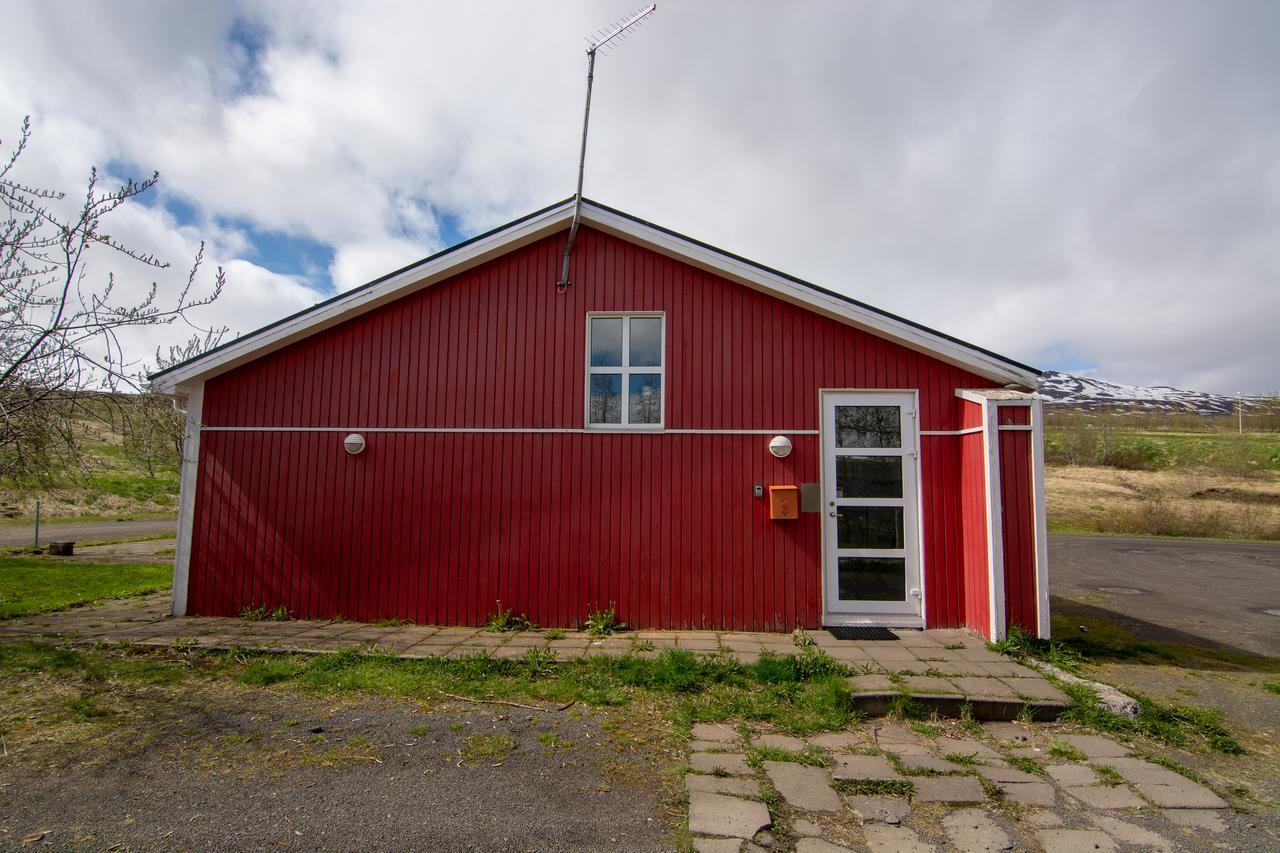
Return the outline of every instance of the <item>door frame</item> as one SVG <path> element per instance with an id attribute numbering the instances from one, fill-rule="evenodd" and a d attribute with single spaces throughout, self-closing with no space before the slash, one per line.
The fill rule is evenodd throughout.
<path id="1" fill-rule="evenodd" d="M 904 388 L 820 388 L 818 396 L 819 420 L 819 477 L 822 499 L 822 513 L 820 555 L 819 563 L 822 617 L 824 626 L 874 626 L 923 628 L 926 624 L 926 568 L 924 554 L 923 499 L 924 484 L 922 474 L 920 435 L 919 390 Z M 910 429 L 914 437 L 915 513 L 914 533 L 916 538 L 915 552 L 920 594 L 916 614 L 870 613 L 843 613 L 829 611 L 827 604 L 828 598 L 827 581 L 829 548 L 834 547 L 834 543 L 829 541 L 827 514 L 834 486 L 827 478 L 827 402 L 831 395 L 859 395 L 889 394 L 910 396 L 912 408 Z"/>

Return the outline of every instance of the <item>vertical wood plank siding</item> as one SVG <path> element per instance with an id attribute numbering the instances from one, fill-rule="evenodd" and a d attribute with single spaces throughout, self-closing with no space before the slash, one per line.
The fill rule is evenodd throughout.
<path id="1" fill-rule="evenodd" d="M 1003 538 L 1006 596 L 1006 623 L 1008 627 L 1019 626 L 1032 636 L 1037 634 L 1035 574 L 1034 505 L 1031 447 L 1031 433 L 1027 431 L 1001 431 L 999 435 L 1001 485 L 1003 509 Z M 1028 407 L 1001 407 L 1000 414 L 1021 411 L 1024 415 L 1028 413 Z"/>
<path id="2" fill-rule="evenodd" d="M 772 522 L 752 485 L 820 481 L 819 436 L 793 435 L 793 455 L 779 461 L 766 452 L 769 435 L 470 432 L 366 432 L 367 450 L 354 458 L 342 450 L 343 433 L 307 432 L 306 428 L 582 429 L 583 425 L 587 311 L 665 311 L 666 427 L 683 430 L 818 430 L 820 388 L 919 388 L 921 430 L 953 430 L 961 427 L 956 388 L 993 384 L 965 371 L 587 227 L 577 238 L 568 292 L 554 293 L 563 235 L 546 238 L 208 381 L 204 399 L 205 427 L 297 428 L 305 431 L 204 431 L 190 574 L 189 613 L 234 614 L 249 603 L 287 606 L 297 616 L 480 624 L 492 614 L 497 600 L 543 625 L 575 625 L 592 608 L 614 605 L 630 625 L 785 630 L 821 622 L 821 514 L 804 514 L 795 522 Z M 921 442 L 923 553 L 929 623 L 958 626 L 970 615 L 969 556 L 965 439 L 926 435 Z"/>

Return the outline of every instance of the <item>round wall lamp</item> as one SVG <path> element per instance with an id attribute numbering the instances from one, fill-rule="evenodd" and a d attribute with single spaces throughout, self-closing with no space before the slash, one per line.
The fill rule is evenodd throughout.
<path id="1" fill-rule="evenodd" d="M 792 452 L 792 443 L 790 439 L 785 436 L 776 436 L 770 440 L 768 447 L 770 453 L 777 458 L 785 458 Z"/>
<path id="2" fill-rule="evenodd" d="M 365 439 L 361 434 L 353 433 L 346 436 L 342 443 L 344 448 L 350 455 L 358 455 L 365 449 L 366 445 Z"/>

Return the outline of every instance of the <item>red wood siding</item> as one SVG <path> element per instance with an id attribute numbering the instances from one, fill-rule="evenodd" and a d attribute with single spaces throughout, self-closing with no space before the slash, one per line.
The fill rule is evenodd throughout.
<path id="1" fill-rule="evenodd" d="M 986 451 L 983 433 L 970 433 L 958 437 L 958 467 L 959 522 L 956 526 L 962 543 L 961 563 L 959 573 L 962 590 L 962 623 L 988 636 L 990 632 L 990 588 L 989 584 L 988 521 L 986 502 Z M 982 406 L 970 401 L 962 401 L 962 422 L 966 429 L 982 425 Z"/>
<path id="2" fill-rule="evenodd" d="M 820 388 L 919 388 L 921 430 L 955 430 L 962 424 L 955 389 L 993 384 L 972 374 L 589 228 L 579 233 L 568 292 L 554 293 L 563 236 L 547 238 L 208 381 L 204 399 L 205 426 L 267 429 L 202 433 L 188 612 L 230 614 L 250 603 L 283 604 L 299 616 L 389 617 L 473 625 L 487 620 L 498 600 L 544 625 L 574 625 L 593 607 L 616 603 L 623 619 L 634 625 L 784 630 L 821 621 L 821 537 L 818 513 L 793 522 L 769 522 L 765 501 L 751 496 L 752 485 L 820 481 L 818 436 L 793 435 L 793 456 L 777 461 L 766 452 L 767 435 L 480 433 L 466 431 L 583 428 L 586 314 L 590 311 L 666 311 L 666 405 L 669 430 L 817 430 Z M 928 435 L 921 440 L 923 555 L 929 623 L 938 627 L 964 624 L 972 595 L 963 572 L 970 542 L 961 529 L 961 439 Z M 272 431 L 278 427 L 364 430 L 369 449 L 356 458 L 343 453 L 340 432 Z M 459 432 L 375 432 L 379 429 L 463 429 Z"/>
<path id="3" fill-rule="evenodd" d="M 1035 577 L 1034 506 L 1031 449 L 1031 431 L 1005 431 L 999 433 L 1001 494 L 1002 500 L 1006 627 L 1019 626 L 1033 636 L 1037 633 Z M 1000 415 L 1015 407 L 1001 407 Z M 1028 407 L 1016 407 L 1025 413 Z"/>

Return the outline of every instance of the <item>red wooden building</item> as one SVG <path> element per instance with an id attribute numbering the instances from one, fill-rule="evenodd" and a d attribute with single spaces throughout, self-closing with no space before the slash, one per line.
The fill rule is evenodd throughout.
<path id="1" fill-rule="evenodd" d="M 156 375 L 154 388 L 186 398 L 189 423 L 174 584 L 174 613 L 234 615 L 248 605 L 284 606 L 301 618 L 401 619 L 418 623 L 483 624 L 500 603 L 544 626 L 573 626 L 611 604 L 629 626 L 777 630 L 826 625 L 967 626 L 994 637 L 1014 624 L 1046 637 L 1049 625 L 1040 402 L 1030 395 L 1039 374 L 1032 368 L 598 204 L 585 201 L 567 289 L 558 292 L 559 265 L 573 206 L 568 200 L 489 232 Z"/>

